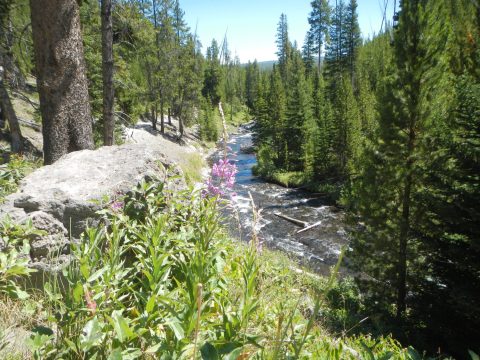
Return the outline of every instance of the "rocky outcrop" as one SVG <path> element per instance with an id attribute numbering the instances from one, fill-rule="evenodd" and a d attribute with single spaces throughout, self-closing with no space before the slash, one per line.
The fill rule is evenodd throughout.
<path id="1" fill-rule="evenodd" d="M 46 236 L 37 236 L 31 239 L 31 257 L 39 269 L 45 268 L 45 259 L 52 258 L 59 260 L 68 253 L 70 239 L 78 239 L 88 224 L 93 226 L 97 217 L 97 211 L 107 204 L 107 199 L 127 192 L 144 179 L 166 181 L 168 187 L 175 188 L 185 187 L 181 171 L 173 162 L 165 158 L 161 148 L 143 144 L 128 144 L 120 146 L 104 147 L 97 150 L 85 150 L 67 154 L 54 164 L 40 168 L 22 180 L 18 192 L 7 197 L 5 204 L 0 207 L 0 219 L 7 214 L 16 222 L 24 222 L 30 219 L 35 227 L 45 231 Z M 167 179 L 175 175 L 173 179 Z"/>

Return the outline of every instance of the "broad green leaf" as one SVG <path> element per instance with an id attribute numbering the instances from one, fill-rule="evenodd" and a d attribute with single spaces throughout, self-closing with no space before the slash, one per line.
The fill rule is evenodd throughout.
<path id="1" fill-rule="evenodd" d="M 88 264 L 83 263 L 80 267 L 80 271 L 82 275 L 85 279 L 88 279 L 90 275 L 90 266 L 89 268 Z"/>
<path id="2" fill-rule="evenodd" d="M 146 305 L 145 311 L 146 309 L 147 314 L 149 314 L 154 310 L 155 302 L 156 298 L 155 295 L 152 295 Z"/>
<path id="3" fill-rule="evenodd" d="M 122 343 L 129 340 L 135 336 L 134 332 L 131 330 L 127 322 L 123 316 L 122 317 L 121 311 L 114 311 L 112 315 L 111 321 L 119 340 Z"/>
<path id="4" fill-rule="evenodd" d="M 147 354 L 153 354 L 157 353 L 160 348 L 162 345 L 162 343 L 161 342 L 157 344 L 148 348 L 145 352 Z"/>
<path id="5" fill-rule="evenodd" d="M 26 342 L 32 352 L 38 351 L 40 349 L 50 340 L 52 339 L 52 336 L 39 334 L 40 333 L 35 333 L 35 335 L 32 335 Z"/>
<path id="6" fill-rule="evenodd" d="M 219 355 L 217 349 L 211 344 L 207 342 L 202 346 L 200 350 L 201 354 L 203 360 L 215 360 L 219 359 Z"/>
<path id="7" fill-rule="evenodd" d="M 77 283 L 73 291 L 73 297 L 76 302 L 80 302 L 82 299 L 84 293 L 83 286 L 80 282 L 77 282 Z"/>
<path id="8" fill-rule="evenodd" d="M 104 274 L 107 269 L 106 267 L 105 267 L 98 270 L 88 278 L 87 282 L 92 282 L 96 280 Z"/>
<path id="9" fill-rule="evenodd" d="M 14 294 L 18 299 L 23 300 L 27 300 L 25 299 L 29 298 L 29 294 L 26 292 L 22 290 L 17 286 L 15 284 Z"/>
<path id="10" fill-rule="evenodd" d="M 235 349 L 223 358 L 225 359 L 223 360 L 237 360 L 238 358 L 241 354 L 243 350 L 243 347 L 240 347 Z"/>
<path id="11" fill-rule="evenodd" d="M 480 360 L 480 356 L 476 354 L 476 353 L 471 350 L 468 351 L 470 356 L 472 360 Z"/>
<path id="12" fill-rule="evenodd" d="M 178 341 L 182 340 L 185 337 L 183 328 L 181 326 L 180 322 L 176 319 L 170 319 L 167 323 L 166 325 L 170 327 L 174 333 Z"/>
<path id="13" fill-rule="evenodd" d="M 122 352 L 121 349 L 117 349 L 119 348 L 115 349 L 109 354 L 108 360 L 123 360 Z"/>
<path id="14" fill-rule="evenodd" d="M 422 357 L 420 355 L 414 348 L 410 347 L 409 346 L 408 351 L 407 349 L 408 353 L 409 359 L 414 360 L 422 360 Z"/>
<path id="15" fill-rule="evenodd" d="M 87 351 L 100 343 L 103 337 L 102 328 L 101 324 L 99 322 L 97 317 L 94 317 L 92 320 L 88 321 L 84 328 L 80 337 L 80 346 L 82 350 Z"/>

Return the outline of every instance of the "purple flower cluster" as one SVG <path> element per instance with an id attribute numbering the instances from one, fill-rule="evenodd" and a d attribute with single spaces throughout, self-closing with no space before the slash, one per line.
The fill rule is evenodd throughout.
<path id="1" fill-rule="evenodd" d="M 122 209 L 123 209 L 124 203 L 121 201 L 114 201 L 110 206 L 111 208 L 114 212 L 119 211 Z"/>
<path id="2" fill-rule="evenodd" d="M 230 193 L 234 186 L 235 180 L 235 176 L 237 172 L 237 168 L 235 164 L 231 164 L 228 160 L 224 159 L 220 159 L 217 163 L 214 164 L 209 178 L 206 183 L 207 187 L 203 195 L 210 196 L 215 196 L 224 197 L 230 194 L 232 196 Z"/>

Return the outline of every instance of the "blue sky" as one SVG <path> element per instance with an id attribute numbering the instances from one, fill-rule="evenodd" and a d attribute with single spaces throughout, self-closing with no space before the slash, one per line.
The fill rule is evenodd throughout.
<path id="1" fill-rule="evenodd" d="M 272 60 L 276 59 L 275 37 L 277 24 L 281 13 L 285 13 L 288 19 L 290 40 L 297 42 L 301 46 L 309 26 L 307 19 L 308 15 L 311 10 L 310 0 L 180 0 L 181 7 L 185 10 L 185 18 L 193 32 L 197 26 L 197 34 L 202 42 L 204 51 L 214 37 L 221 43 L 226 31 L 230 50 L 233 55 L 237 54 L 242 62 L 255 59 L 259 61 Z M 364 37 L 371 36 L 374 32 L 378 32 L 382 23 L 383 9 L 386 0 L 358 0 L 358 11 L 361 30 Z M 393 13 L 393 0 L 388 0 L 387 19 L 391 20 Z M 331 4 L 335 5 L 335 0 L 330 0 Z"/>

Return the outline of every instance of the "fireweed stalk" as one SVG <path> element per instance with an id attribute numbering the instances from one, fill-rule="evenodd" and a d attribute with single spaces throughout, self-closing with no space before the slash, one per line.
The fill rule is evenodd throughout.
<path id="1" fill-rule="evenodd" d="M 206 182 L 206 188 L 203 193 L 204 196 L 211 197 L 216 197 L 226 199 L 233 199 L 237 195 L 233 192 L 233 188 L 235 183 L 235 176 L 237 172 L 237 168 L 235 164 L 231 164 L 227 159 L 221 159 L 216 163 L 212 167 L 211 175 Z"/>

